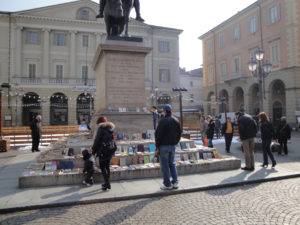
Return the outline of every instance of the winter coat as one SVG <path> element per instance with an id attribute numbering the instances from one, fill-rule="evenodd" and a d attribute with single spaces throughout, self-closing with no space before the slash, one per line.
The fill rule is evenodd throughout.
<path id="1" fill-rule="evenodd" d="M 206 134 L 206 132 L 208 128 L 208 124 L 206 120 L 201 120 L 200 123 L 200 130 L 201 134 L 207 135 Z"/>
<path id="2" fill-rule="evenodd" d="M 286 141 L 291 138 L 291 130 L 289 125 L 285 122 L 281 122 L 277 129 L 276 134 L 277 139 L 280 141 Z"/>
<path id="3" fill-rule="evenodd" d="M 221 127 L 221 123 L 219 119 L 216 119 L 215 122 L 215 127 L 216 129 L 220 129 Z"/>
<path id="4" fill-rule="evenodd" d="M 103 138 L 107 135 L 113 135 L 115 126 L 112 122 L 103 122 L 105 123 L 100 123 L 99 126 L 94 142 L 93 146 L 92 147 L 92 154 L 95 155 L 100 156 L 101 150 L 101 145 Z M 111 156 L 108 158 L 100 158 L 100 160 L 107 160 L 112 157 Z"/>
<path id="5" fill-rule="evenodd" d="M 41 134 L 41 129 L 38 124 L 39 123 L 37 119 L 33 119 L 30 126 L 32 137 L 39 138 L 40 138 Z"/>
<path id="6" fill-rule="evenodd" d="M 274 128 L 271 122 L 270 122 L 266 120 L 267 121 L 262 121 L 260 122 L 261 138 L 262 140 L 266 140 L 273 139 L 275 137 L 275 133 Z"/>
<path id="7" fill-rule="evenodd" d="M 208 124 L 208 128 L 206 132 L 207 139 L 213 139 L 214 135 L 215 127 L 215 123 L 212 119 Z"/>
<path id="8" fill-rule="evenodd" d="M 84 167 L 83 172 L 92 173 L 95 171 L 96 166 L 95 161 L 93 157 L 89 152 L 88 150 L 83 150 L 82 154 L 83 156 L 84 163 Z"/>
<path id="9" fill-rule="evenodd" d="M 225 133 L 227 128 L 227 121 L 224 123 L 223 123 L 221 131 L 222 136 L 226 134 Z M 233 135 L 234 128 L 234 124 L 231 122 L 230 121 L 232 128 L 232 133 Z"/>
<path id="10" fill-rule="evenodd" d="M 182 131 L 180 123 L 177 118 L 173 117 L 171 113 L 167 113 L 165 117 L 160 120 L 157 128 L 155 132 L 155 139 L 156 147 L 158 148 L 163 145 L 177 145 L 179 142 L 181 137 Z"/>
<path id="11" fill-rule="evenodd" d="M 244 140 L 256 137 L 257 129 L 257 125 L 255 121 L 250 115 L 246 114 L 242 115 L 238 118 L 238 123 L 240 139 L 243 140 Z"/>

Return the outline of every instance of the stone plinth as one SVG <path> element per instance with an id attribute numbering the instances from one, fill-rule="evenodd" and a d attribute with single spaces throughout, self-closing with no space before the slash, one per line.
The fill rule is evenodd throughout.
<path id="1" fill-rule="evenodd" d="M 19 188 L 40 187 L 53 186 L 62 185 L 81 184 L 84 178 L 84 174 L 63 174 L 59 175 L 49 175 L 39 176 L 19 177 Z M 201 163 L 185 165 L 177 165 L 178 175 L 206 172 L 219 171 L 229 170 L 241 168 L 241 160 L 234 157 L 224 159 L 220 159 L 204 160 Z M 137 179 L 151 178 L 156 177 L 162 177 L 161 171 L 159 167 L 154 168 L 150 168 L 133 170 L 117 171 L 111 171 L 111 181 Z M 103 182 L 103 178 L 101 173 L 94 173 L 94 179 L 96 183 Z"/>

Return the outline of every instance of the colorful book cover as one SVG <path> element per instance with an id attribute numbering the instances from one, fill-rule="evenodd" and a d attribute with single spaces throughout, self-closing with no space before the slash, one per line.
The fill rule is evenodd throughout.
<path id="1" fill-rule="evenodd" d="M 120 157 L 120 166 L 126 166 L 126 157 Z"/>
<path id="2" fill-rule="evenodd" d="M 112 165 L 118 165 L 119 163 L 119 158 L 117 157 L 112 157 Z"/>
<path id="3" fill-rule="evenodd" d="M 144 145 L 144 152 L 150 152 L 150 150 L 149 145 Z"/>
<path id="4" fill-rule="evenodd" d="M 50 171 L 52 167 L 52 162 L 45 162 L 45 170 Z"/>
<path id="5" fill-rule="evenodd" d="M 118 140 L 118 134 L 117 133 L 113 133 L 113 137 L 115 141 Z"/>
<path id="6" fill-rule="evenodd" d="M 220 158 L 219 154 L 217 150 L 214 150 L 213 153 L 214 158 L 218 159 L 219 158 Z"/>
<path id="7" fill-rule="evenodd" d="M 175 148 L 176 153 L 177 151 L 181 151 L 181 148 L 179 144 L 177 144 Z"/>
<path id="8" fill-rule="evenodd" d="M 153 143 L 149 144 L 149 148 L 150 152 L 155 152 L 155 144 L 151 144 Z"/>
<path id="9" fill-rule="evenodd" d="M 181 150 L 186 150 L 187 148 L 186 142 L 180 142 Z"/>
<path id="10" fill-rule="evenodd" d="M 144 146 L 143 144 L 139 144 L 137 147 L 137 151 L 140 152 L 144 152 L 145 151 Z"/>
<path id="11" fill-rule="evenodd" d="M 118 141 L 119 140 L 123 140 L 123 135 L 124 134 L 121 133 L 117 134 Z"/>
<path id="12" fill-rule="evenodd" d="M 145 155 L 144 158 L 144 164 L 149 163 L 150 163 L 150 159 L 149 155 Z"/>
<path id="13" fill-rule="evenodd" d="M 188 154 L 183 154 L 183 161 L 188 161 L 189 159 L 188 158 Z"/>
<path id="14" fill-rule="evenodd" d="M 52 161 L 51 165 L 52 163 L 51 170 L 53 171 L 57 170 L 57 166 L 56 161 Z"/>
<path id="15" fill-rule="evenodd" d="M 153 163 L 154 162 L 154 158 L 155 156 L 154 155 L 150 155 L 149 158 L 150 163 Z"/>
<path id="16" fill-rule="evenodd" d="M 208 159 L 208 155 L 207 152 L 204 152 L 203 154 L 203 158 L 204 160 Z"/>
<path id="17" fill-rule="evenodd" d="M 142 155 L 138 155 L 138 164 L 143 164 L 144 162 L 144 156 Z"/>
<path id="18" fill-rule="evenodd" d="M 190 141 L 192 142 L 189 142 L 190 146 L 190 148 L 196 148 L 195 142 L 194 141 Z"/>
<path id="19" fill-rule="evenodd" d="M 132 159 L 132 164 L 135 164 L 133 165 L 138 164 L 138 157 L 136 156 L 135 155 Z"/>
<path id="20" fill-rule="evenodd" d="M 134 140 L 133 135 L 134 134 L 128 134 L 128 140 Z"/>
<path id="21" fill-rule="evenodd" d="M 132 147 L 134 153 L 138 152 L 137 151 L 137 146 L 135 145 L 130 146 Z"/>
<path id="22" fill-rule="evenodd" d="M 147 135 L 149 139 L 154 140 L 155 138 L 155 131 L 153 130 L 147 130 Z"/>
<path id="23" fill-rule="evenodd" d="M 195 160 L 199 160 L 199 152 L 194 152 Z"/>
<path id="24" fill-rule="evenodd" d="M 192 152 L 191 152 L 187 155 L 189 155 L 189 159 L 191 160 L 195 160 L 195 154 Z"/>
<path id="25" fill-rule="evenodd" d="M 175 161 L 177 162 L 181 161 L 181 154 L 175 154 Z"/>
<path id="26" fill-rule="evenodd" d="M 147 133 L 142 133 L 142 139 L 147 139 Z"/>
<path id="27" fill-rule="evenodd" d="M 127 153 L 128 153 L 128 146 L 124 145 L 122 147 L 122 152 Z"/>
<path id="28" fill-rule="evenodd" d="M 187 149 L 190 149 L 190 143 L 188 142 L 186 142 Z"/>
<path id="29" fill-rule="evenodd" d="M 133 155 L 134 153 L 133 148 L 131 147 L 128 148 L 128 153 L 129 155 Z"/>

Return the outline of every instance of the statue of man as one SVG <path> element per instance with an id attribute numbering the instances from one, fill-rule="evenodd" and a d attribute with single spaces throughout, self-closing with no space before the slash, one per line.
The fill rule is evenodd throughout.
<path id="1" fill-rule="evenodd" d="M 136 13 L 136 20 L 142 22 L 144 22 L 144 19 L 141 17 L 140 12 L 140 4 L 139 0 L 134 0 L 133 6 L 134 6 Z M 100 0 L 99 5 L 100 5 L 99 10 L 99 14 L 95 17 L 98 18 L 102 18 L 105 16 L 103 15 L 105 4 L 106 4 L 106 0 Z"/>

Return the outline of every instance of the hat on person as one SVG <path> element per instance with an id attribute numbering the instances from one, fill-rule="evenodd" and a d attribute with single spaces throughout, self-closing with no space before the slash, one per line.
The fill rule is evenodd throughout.
<path id="1" fill-rule="evenodd" d="M 166 111 L 173 109 L 172 108 L 172 106 L 168 104 L 167 104 L 163 106 L 163 110 Z"/>

